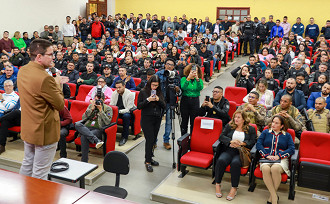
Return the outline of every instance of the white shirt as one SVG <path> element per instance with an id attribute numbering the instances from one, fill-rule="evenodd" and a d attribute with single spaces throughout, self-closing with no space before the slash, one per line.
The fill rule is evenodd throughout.
<path id="1" fill-rule="evenodd" d="M 235 130 L 232 137 L 232 140 L 238 140 L 242 142 L 244 141 L 245 137 L 245 133 L 244 132 L 240 132 Z"/>
<path id="2" fill-rule="evenodd" d="M 70 23 L 71 24 L 65 24 L 63 27 L 63 33 L 64 37 L 72 37 L 76 35 L 76 30 L 74 25 Z"/>
<path id="3" fill-rule="evenodd" d="M 183 38 L 187 37 L 187 35 L 186 31 L 185 31 L 180 32 L 182 33 L 178 32 L 178 36 L 182 37 Z"/>
<path id="4" fill-rule="evenodd" d="M 4 111 L 12 109 L 16 104 L 19 98 L 19 96 L 13 91 L 12 93 L 8 94 L 4 93 L 2 94 L 4 101 L 2 102 L 0 102 L 0 113 L 4 113 Z"/>

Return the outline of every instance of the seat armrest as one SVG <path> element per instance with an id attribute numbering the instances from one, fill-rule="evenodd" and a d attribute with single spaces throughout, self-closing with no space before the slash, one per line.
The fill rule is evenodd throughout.
<path id="1" fill-rule="evenodd" d="M 116 125 L 116 123 L 114 122 L 112 123 L 111 123 L 108 125 L 102 127 L 103 132 L 108 128 L 114 126 L 112 125 Z"/>
<path id="2" fill-rule="evenodd" d="M 295 150 L 295 152 L 291 157 L 291 164 L 295 165 L 299 164 L 298 163 L 299 150 Z"/>
<path id="3" fill-rule="evenodd" d="M 215 140 L 217 141 L 212 145 L 213 151 L 213 152 L 217 152 L 218 146 L 219 148 L 220 141 L 219 140 Z"/>
<path id="4" fill-rule="evenodd" d="M 254 158 L 256 157 L 257 149 L 256 148 L 256 144 L 255 144 L 250 151 L 251 157 Z"/>
<path id="5" fill-rule="evenodd" d="M 188 133 L 186 133 L 186 134 L 177 139 L 177 142 L 179 146 L 183 146 L 181 145 L 188 140 L 189 142 L 189 138 L 190 134 Z"/>
<path id="6" fill-rule="evenodd" d="M 129 110 L 130 112 L 131 113 L 132 113 L 136 110 L 138 110 L 137 107 L 134 107 Z"/>

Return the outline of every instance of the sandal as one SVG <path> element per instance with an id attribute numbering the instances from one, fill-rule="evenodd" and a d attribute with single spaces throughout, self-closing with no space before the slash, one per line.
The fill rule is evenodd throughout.
<path id="1" fill-rule="evenodd" d="M 234 197 L 228 196 L 225 198 L 229 201 L 231 201 L 236 197 L 237 193 L 237 188 L 234 196 Z M 233 186 L 232 188 L 234 188 Z"/>
<path id="2" fill-rule="evenodd" d="M 222 196 L 222 193 L 216 193 L 216 197 L 219 198 L 223 197 Z M 215 184 L 216 186 L 220 186 L 221 188 L 221 184 Z"/>

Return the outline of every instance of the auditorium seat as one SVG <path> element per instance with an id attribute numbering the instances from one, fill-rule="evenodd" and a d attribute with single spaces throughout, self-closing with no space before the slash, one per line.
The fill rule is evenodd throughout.
<path id="1" fill-rule="evenodd" d="M 90 91 L 94 86 L 90 85 L 80 85 L 78 91 L 76 98 L 76 100 L 83 101 L 85 101 L 86 96 L 87 96 Z"/>
<path id="2" fill-rule="evenodd" d="M 141 82 L 141 78 L 132 77 L 136 86 L 138 86 Z"/>
<path id="3" fill-rule="evenodd" d="M 70 113 L 72 117 L 72 124 L 74 124 L 79 121 L 82 120 L 82 116 L 86 110 L 90 103 L 89 103 L 82 101 L 72 100 L 74 101 L 71 101 Z M 76 135 L 75 136 L 76 130 L 73 128 L 69 130 L 69 133 L 67 137 L 66 138 L 66 142 L 71 142 L 75 139 Z"/>
<path id="4" fill-rule="evenodd" d="M 237 106 L 239 106 L 244 103 L 243 100 L 243 98 L 247 95 L 247 91 L 246 88 L 240 87 L 233 87 L 227 86 L 225 89 L 224 97 L 229 101 L 231 101 L 235 102 Z"/>
<path id="5" fill-rule="evenodd" d="M 109 106 L 112 108 L 113 114 L 111 121 L 111 122 L 108 126 L 104 127 L 102 127 L 103 135 L 103 139 L 104 143 L 103 148 L 103 153 L 104 155 L 109 152 L 115 150 L 116 135 L 117 131 L 117 127 L 118 115 L 119 115 L 117 106 Z M 81 137 L 79 137 L 75 139 L 75 143 L 78 148 L 76 149 L 81 149 L 79 148 L 81 145 Z M 89 147 L 94 148 L 95 148 L 96 144 L 89 143 Z"/>
<path id="6" fill-rule="evenodd" d="M 229 101 L 230 106 L 229 109 L 228 114 L 232 120 L 232 118 L 234 113 L 237 109 L 236 103 L 233 101 Z"/>
<path id="7" fill-rule="evenodd" d="M 73 83 L 66 83 L 69 85 L 70 91 L 71 92 L 70 99 L 74 99 L 75 97 L 77 85 Z"/>
<path id="8" fill-rule="evenodd" d="M 254 173 L 250 173 L 249 183 L 249 187 L 248 191 L 253 192 L 256 186 L 255 178 L 263 179 L 262 172 L 258 164 L 259 159 L 261 158 L 260 154 L 257 150 L 255 145 L 252 149 L 250 153 L 251 153 L 252 160 L 250 168 L 250 170 Z M 281 181 L 282 183 L 286 183 L 289 178 L 290 178 L 289 195 L 288 197 L 290 200 L 294 200 L 295 176 L 295 174 L 297 167 L 296 163 L 298 155 L 298 150 L 295 150 L 295 153 L 289 158 L 291 165 L 289 165 L 290 174 L 294 176 L 289 177 L 286 173 L 282 173 L 281 176 Z M 291 136 L 293 140 L 294 142 L 295 140 L 295 133 L 293 129 L 288 129 L 287 131 Z M 264 129 L 264 130 L 268 129 L 267 125 Z"/>
<path id="9" fill-rule="evenodd" d="M 184 177 L 188 172 L 186 169 L 187 166 L 191 166 L 206 169 L 210 168 L 214 162 L 214 158 L 213 149 L 212 145 L 218 140 L 220 135 L 222 131 L 222 122 L 220 119 L 216 119 L 204 117 L 196 117 L 194 123 L 194 127 L 191 135 L 188 133 L 178 139 L 177 142 L 179 146 L 178 155 L 178 171 L 182 171 L 180 177 Z M 204 124 L 210 124 L 207 128 Z"/>
<path id="10" fill-rule="evenodd" d="M 330 134 L 328 133 L 313 132 L 309 131 L 304 131 L 301 135 L 299 152 L 298 186 L 308 188 L 325 191 L 330 191 L 330 179 L 329 181 L 330 173 L 330 149 L 329 151 L 330 143 Z"/>

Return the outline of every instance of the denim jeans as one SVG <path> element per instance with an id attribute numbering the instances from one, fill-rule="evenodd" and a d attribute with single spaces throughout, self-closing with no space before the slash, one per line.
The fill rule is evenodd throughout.
<path id="1" fill-rule="evenodd" d="M 172 121 L 170 117 L 171 113 L 170 115 L 170 104 L 168 104 L 170 103 L 166 104 L 166 119 L 165 128 L 165 132 L 163 136 L 163 142 L 165 143 L 169 143 L 171 131 L 172 129 Z"/>
<path id="2" fill-rule="evenodd" d="M 129 113 L 125 113 L 123 114 L 119 114 L 119 119 L 120 117 L 123 121 L 123 127 L 122 138 L 128 139 L 129 131 L 130 122 L 131 118 L 131 114 Z"/>

